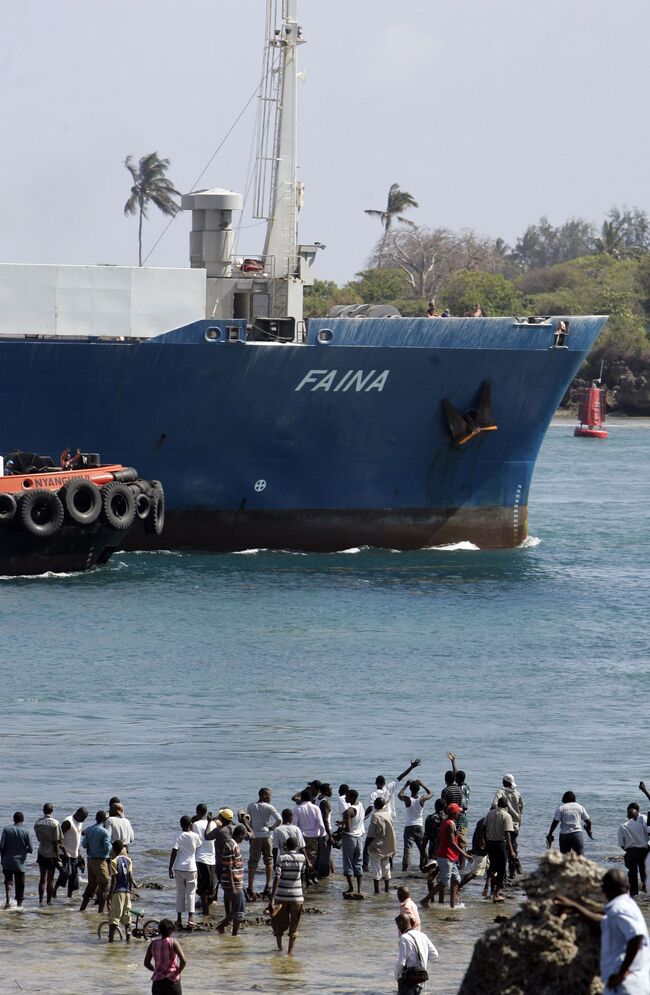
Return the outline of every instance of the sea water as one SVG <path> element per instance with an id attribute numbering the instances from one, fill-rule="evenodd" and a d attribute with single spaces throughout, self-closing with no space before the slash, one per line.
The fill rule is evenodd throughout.
<path id="1" fill-rule="evenodd" d="M 484 814 L 504 773 L 513 773 L 526 802 L 520 844 L 525 868 L 535 864 L 561 793 L 571 788 L 592 815 L 595 839 L 586 854 L 603 861 L 617 854 L 617 831 L 629 800 L 643 801 L 637 782 L 650 776 L 647 741 L 650 556 L 650 432 L 645 422 L 612 422 L 607 442 L 574 439 L 568 422 L 552 425 L 542 449 L 530 498 L 530 539 L 517 551 L 479 551 L 469 544 L 409 553 L 360 549 L 327 555 L 297 555 L 260 551 L 228 556 L 168 553 L 116 555 L 107 567 L 86 575 L 0 580 L 2 687 L 0 818 L 7 824 L 14 809 L 23 809 L 29 829 L 48 800 L 61 820 L 83 803 L 93 813 L 117 793 L 136 829 L 132 853 L 136 880 L 163 884 L 164 890 L 142 889 L 135 903 L 152 916 L 174 915 L 174 886 L 167 876 L 168 855 L 180 815 L 204 799 L 211 807 L 247 805 L 268 784 L 279 809 L 311 778 L 356 786 L 366 800 L 378 772 L 394 778 L 415 756 L 423 758 L 418 774 L 438 797 L 452 749 L 471 786 L 470 824 Z M 278 957 L 269 927 L 254 923 L 237 939 L 210 932 L 180 936 L 190 963 L 182 981 L 185 995 L 203 991 L 389 993 L 396 948 L 396 895 L 365 898 L 365 902 L 342 902 L 339 876 L 309 891 L 307 906 L 322 913 L 304 915 L 294 959 Z M 96 940 L 98 917 L 59 897 L 52 909 L 38 909 L 34 871 L 28 875 L 25 912 L 0 912 L 0 992 L 148 993 L 143 941 L 109 946 Z M 423 912 L 423 924 L 441 953 L 432 971 L 432 991 L 455 993 L 477 937 L 494 918 L 495 908 L 470 885 L 464 911 L 438 907 Z M 416 872 L 407 880 L 416 899 L 426 891 Z M 520 896 L 514 891 L 504 909 L 514 913 Z"/>

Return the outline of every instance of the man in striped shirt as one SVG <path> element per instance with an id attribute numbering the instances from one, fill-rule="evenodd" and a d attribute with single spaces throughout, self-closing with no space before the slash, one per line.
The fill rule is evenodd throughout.
<path id="1" fill-rule="evenodd" d="M 246 902 L 244 892 L 244 868 L 243 859 L 239 845 L 248 835 L 246 828 L 242 825 L 237 825 L 233 830 L 231 838 L 226 840 L 223 847 L 221 870 L 221 881 L 226 916 L 217 925 L 218 932 L 224 932 L 226 926 L 232 922 L 232 936 L 237 935 L 241 924 L 245 918 Z"/>
<path id="2" fill-rule="evenodd" d="M 269 908 L 272 916 L 272 926 L 276 939 L 278 950 L 282 950 L 282 938 L 285 932 L 289 931 L 288 955 L 292 954 L 295 943 L 304 900 L 302 885 L 302 877 L 306 864 L 306 857 L 297 851 L 297 843 L 295 837 L 288 837 L 285 843 L 285 853 L 278 855 Z"/>

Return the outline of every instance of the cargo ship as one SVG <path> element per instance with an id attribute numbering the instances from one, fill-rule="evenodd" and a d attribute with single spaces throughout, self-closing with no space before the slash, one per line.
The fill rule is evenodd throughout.
<path id="1" fill-rule="evenodd" d="M 192 213 L 189 272 L 203 274 L 204 313 L 160 334 L 96 334 L 85 334 L 78 320 L 71 335 L 58 329 L 0 330 L 0 437 L 28 448 L 52 449 L 62 438 L 81 449 L 98 448 L 107 458 L 137 465 L 144 477 L 162 480 L 166 497 L 165 535 L 138 535 L 137 546 L 227 551 L 259 548 L 326 552 L 364 545 L 404 550 L 468 541 L 482 548 L 516 547 L 526 538 L 528 496 L 536 458 L 550 419 L 605 323 L 603 316 L 564 316 L 472 318 L 402 318 L 388 308 L 358 308 L 355 312 L 302 321 L 302 288 L 313 281 L 313 263 L 321 244 L 298 243 L 298 216 L 303 193 L 296 171 L 296 52 L 304 40 L 294 0 L 284 0 L 275 23 L 276 3 L 268 3 L 254 214 L 267 220 L 265 246 L 261 254 L 235 252 L 232 213 L 242 208 L 242 196 L 230 190 L 193 191 L 183 196 L 182 207 Z"/>

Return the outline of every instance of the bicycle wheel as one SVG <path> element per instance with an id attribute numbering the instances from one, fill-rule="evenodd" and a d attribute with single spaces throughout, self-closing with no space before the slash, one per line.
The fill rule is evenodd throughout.
<path id="1" fill-rule="evenodd" d="M 143 927 L 142 932 L 143 937 L 148 940 L 155 938 L 158 934 L 158 930 L 159 922 L 158 920 L 153 919 L 146 922 Z"/>
<path id="2" fill-rule="evenodd" d="M 97 935 L 100 940 L 108 940 L 109 926 L 110 924 L 108 920 L 103 920 L 98 926 L 97 931 Z M 119 926 L 116 926 L 115 931 L 115 936 L 121 940 L 123 939 L 123 935 Z"/>

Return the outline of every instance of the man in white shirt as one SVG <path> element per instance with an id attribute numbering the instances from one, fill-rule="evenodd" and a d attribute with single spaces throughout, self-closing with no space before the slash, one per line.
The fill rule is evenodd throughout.
<path id="1" fill-rule="evenodd" d="M 602 913 L 598 913 L 574 900 L 561 896 L 555 898 L 556 904 L 564 909 L 576 911 L 587 921 L 601 926 L 600 972 L 606 995 L 650 995 L 650 962 L 648 929 L 640 909 L 628 893 L 627 883 L 623 871 L 617 868 L 606 871 L 601 884 L 607 900 Z"/>
<path id="2" fill-rule="evenodd" d="M 428 976 L 428 965 L 430 960 L 438 959 L 438 952 L 428 936 L 420 930 L 412 927 L 411 919 L 401 913 L 395 920 L 400 934 L 399 951 L 395 969 L 395 978 L 398 984 L 398 995 L 419 995 L 424 989 Z"/>
<path id="3" fill-rule="evenodd" d="M 208 915 L 210 904 L 214 899 L 216 880 L 215 866 L 216 862 L 214 840 L 206 840 L 206 833 L 215 827 L 216 823 L 203 802 L 196 805 L 196 812 L 192 826 L 192 831 L 196 833 L 201 840 L 201 844 L 196 851 L 195 857 L 197 866 L 197 892 L 201 901 L 202 915 Z"/>
<path id="4" fill-rule="evenodd" d="M 109 809 L 109 816 L 106 821 L 105 826 L 111 834 L 112 843 L 117 840 L 122 841 L 128 853 L 129 846 L 134 841 L 134 832 L 130 820 L 125 817 L 123 805 L 117 800 L 112 800 Z"/>
<path id="5" fill-rule="evenodd" d="M 418 849 L 420 869 L 423 865 L 425 860 L 425 846 L 423 824 L 423 807 L 432 796 L 431 790 L 420 780 L 406 781 L 406 783 L 397 796 L 406 805 L 404 836 L 404 845 L 402 863 L 402 871 L 407 871 L 409 866 L 410 851 L 414 844 Z M 420 787 L 424 790 L 424 795 L 419 795 Z M 406 795 L 407 788 L 411 793 Z"/>
<path id="6" fill-rule="evenodd" d="M 282 822 L 281 816 L 277 810 L 271 803 L 272 792 L 267 786 L 259 789 L 257 802 L 248 804 L 247 815 L 250 821 L 249 825 L 253 833 L 253 838 L 250 842 L 248 868 L 248 900 L 254 900 L 255 893 L 254 884 L 255 875 L 261 856 L 265 867 L 265 883 L 264 896 L 268 898 L 270 894 L 273 874 L 272 843 L 271 839 L 273 832 Z"/>
<path id="7" fill-rule="evenodd" d="M 618 843 L 625 852 L 625 865 L 628 870 L 628 878 L 631 896 L 636 896 L 639 891 L 639 877 L 641 878 L 641 890 L 646 892 L 646 860 L 649 850 L 648 842 L 649 838 L 646 816 L 640 814 L 639 804 L 631 803 L 627 808 L 627 821 L 620 826 L 618 832 Z"/>
<path id="8" fill-rule="evenodd" d="M 291 838 L 297 842 L 293 852 L 305 853 L 305 841 L 300 827 L 292 825 L 293 817 L 293 813 L 291 809 L 286 808 L 281 812 L 282 820 L 282 825 L 278 827 L 273 831 L 272 840 L 272 850 L 274 866 L 276 866 L 277 858 L 286 852 L 286 841 Z"/>
<path id="9" fill-rule="evenodd" d="M 83 857 L 80 853 L 81 838 L 83 829 L 83 824 L 88 816 L 87 808 L 81 807 L 76 810 L 74 814 L 67 817 L 61 824 L 62 844 L 65 855 L 61 861 L 59 875 L 54 888 L 54 897 L 58 888 L 67 886 L 67 894 L 70 899 L 74 892 L 79 889 L 79 870 L 84 870 L 85 862 Z"/>
<path id="10" fill-rule="evenodd" d="M 343 815 L 342 824 L 342 853 L 343 873 L 349 885 L 343 895 L 349 898 L 354 897 L 354 886 L 353 879 L 356 879 L 357 890 L 356 897 L 365 898 L 362 891 L 363 873 L 362 859 L 363 847 L 363 839 L 365 832 L 364 824 L 365 810 L 363 804 L 359 801 L 358 792 L 354 789 L 350 789 L 347 794 L 348 806 Z"/>
<path id="11" fill-rule="evenodd" d="M 197 877 L 196 850 L 201 846 L 201 839 L 192 829 L 192 819 L 185 814 L 180 820 L 181 831 L 174 840 L 169 862 L 169 877 L 175 880 L 177 894 L 176 898 L 177 926 L 182 927 L 182 911 L 187 911 L 188 918 L 187 925 L 190 930 L 195 927 L 194 918 Z"/>
<path id="12" fill-rule="evenodd" d="M 396 779 L 387 783 L 384 775 L 377 775 L 375 782 L 375 790 L 370 793 L 368 805 L 365 812 L 366 819 L 372 814 L 375 800 L 379 798 L 384 802 L 383 814 L 388 815 L 394 826 L 396 818 L 395 796 L 399 782 L 403 780 L 412 770 L 420 765 L 421 760 L 417 757 Z M 368 848 L 368 840 L 366 840 L 363 856 L 363 870 L 367 872 L 369 863 Z"/>
<path id="13" fill-rule="evenodd" d="M 507 804 L 507 810 L 512 819 L 513 829 L 511 836 L 511 842 L 514 858 L 508 855 L 508 875 L 513 878 L 517 870 L 518 837 L 523 817 L 524 805 L 523 798 L 517 787 L 513 774 L 504 774 L 502 781 L 502 787 L 496 790 L 492 806 L 496 806 L 500 797 L 505 797 Z"/>
<path id="14" fill-rule="evenodd" d="M 395 800 L 394 800 L 398 785 L 412 770 L 421 764 L 421 760 L 417 758 L 410 763 L 408 768 L 398 775 L 396 779 L 387 783 L 384 775 L 377 775 L 375 782 L 376 788 L 369 796 L 370 803 L 366 810 L 366 816 L 371 814 L 375 800 L 380 797 L 384 803 L 384 810 L 388 812 L 394 823 L 396 816 Z"/>

